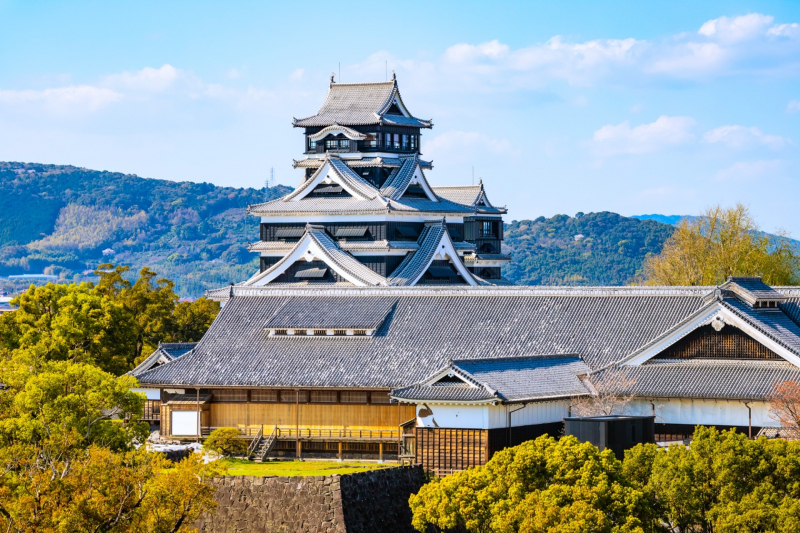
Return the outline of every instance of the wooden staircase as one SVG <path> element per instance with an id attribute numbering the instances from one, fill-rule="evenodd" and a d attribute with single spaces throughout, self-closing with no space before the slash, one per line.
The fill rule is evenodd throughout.
<path id="1" fill-rule="evenodd" d="M 273 427 L 271 433 L 267 436 L 263 435 L 261 430 L 254 440 L 249 451 L 251 459 L 257 462 L 264 462 L 274 447 L 277 440 L 277 427 Z"/>

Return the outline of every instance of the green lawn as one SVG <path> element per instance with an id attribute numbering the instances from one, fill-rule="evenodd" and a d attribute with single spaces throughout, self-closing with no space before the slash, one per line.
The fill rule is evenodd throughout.
<path id="1" fill-rule="evenodd" d="M 228 468 L 226 475 L 271 476 L 325 476 L 337 474 L 345 474 L 362 471 L 384 468 L 390 465 L 363 462 L 307 461 L 274 461 L 262 463 L 257 463 L 240 459 L 227 459 L 222 462 Z"/>

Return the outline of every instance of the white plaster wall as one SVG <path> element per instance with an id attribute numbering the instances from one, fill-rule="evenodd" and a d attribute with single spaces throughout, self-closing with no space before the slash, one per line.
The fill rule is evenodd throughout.
<path id="1" fill-rule="evenodd" d="M 569 413 L 569 400 L 528 403 L 520 410 L 521 405 L 517 404 L 493 406 L 489 406 L 489 428 L 498 428 L 507 427 L 508 421 L 508 412 L 513 411 L 511 415 L 511 427 L 558 422 L 561 422 Z"/>
<path id="2" fill-rule="evenodd" d="M 421 404 L 416 406 L 417 412 L 417 425 L 420 427 L 438 427 L 472 429 L 488 429 L 488 412 L 489 406 L 485 405 L 452 405 L 430 404 Z"/>
<path id="3" fill-rule="evenodd" d="M 684 399 L 656 399 L 652 402 L 655 406 L 656 423 L 693 424 L 730 426 L 728 425 L 748 426 L 748 410 L 744 403 L 740 401 Z M 779 425 L 777 421 L 769 416 L 769 402 L 748 402 L 752 410 L 752 426 L 775 426 Z M 636 415 L 651 415 L 653 410 L 650 402 L 638 400 L 630 403 L 627 414 Z"/>
<path id="4" fill-rule="evenodd" d="M 160 395 L 160 389 L 146 388 L 133 388 L 131 391 L 144 394 L 148 400 L 160 400 L 161 396 Z"/>

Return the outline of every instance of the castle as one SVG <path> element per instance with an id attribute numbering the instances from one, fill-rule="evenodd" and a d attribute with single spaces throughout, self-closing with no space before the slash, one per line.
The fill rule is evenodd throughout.
<path id="1" fill-rule="evenodd" d="M 170 438 L 198 439 L 218 427 L 238 427 L 257 455 L 397 458 L 420 463 L 440 475 L 485 463 L 495 451 L 545 433 L 559 434 L 575 403 L 605 387 L 630 398 L 629 413 L 655 416 L 657 439 L 666 440 L 690 436 L 696 424 L 732 427 L 751 434 L 778 425 L 769 412 L 769 396 L 776 383 L 800 380 L 800 288 L 766 286 L 759 278 L 732 278 L 718 287 L 510 287 L 500 271 L 510 258 L 502 253 L 504 209 L 490 203 L 483 186 L 433 187 L 426 176 L 433 166 L 420 153 L 420 133 L 433 123 L 413 116 L 404 105 L 394 78 L 389 83 L 332 84 L 317 115 L 293 122 L 304 130 L 305 157 L 294 164 L 304 171 L 301 184 L 288 196 L 249 208 L 250 214 L 261 217 L 260 240 L 250 246 L 261 258 L 259 271 L 243 283 L 210 291 L 208 296 L 225 303 L 219 315 L 199 344 L 164 345 L 133 371 L 148 399 L 148 417 Z"/>

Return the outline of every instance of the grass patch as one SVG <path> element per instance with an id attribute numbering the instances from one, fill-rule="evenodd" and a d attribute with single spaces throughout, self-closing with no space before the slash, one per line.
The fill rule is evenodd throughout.
<path id="1" fill-rule="evenodd" d="M 310 461 L 274 461 L 262 463 L 257 463 L 241 459 L 226 459 L 221 462 L 227 469 L 226 475 L 269 476 L 326 476 L 338 474 L 347 474 L 355 472 L 385 468 L 390 465 L 361 462 Z"/>

